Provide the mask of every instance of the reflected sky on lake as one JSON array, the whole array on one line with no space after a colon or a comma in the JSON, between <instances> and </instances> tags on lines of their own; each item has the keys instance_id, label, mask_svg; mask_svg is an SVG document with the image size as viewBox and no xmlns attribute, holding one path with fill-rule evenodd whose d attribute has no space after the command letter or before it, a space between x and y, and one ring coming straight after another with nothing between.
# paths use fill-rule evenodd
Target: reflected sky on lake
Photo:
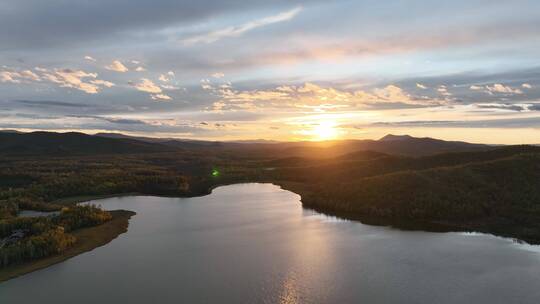
<instances>
[{"instance_id":1,"label":"reflected sky on lake","mask_svg":"<svg viewBox=\"0 0 540 304\"><path fill-rule=\"evenodd\" d=\"M112 198L95 201L108 209L129 209L137 212L130 222L129 231L107 245L48 268L0 284L0 303L152 303L370 303L490 303L536 303L540 295L540 254L537 246L517 244L511 240L482 234L460 233L430 233L418 231L402 231L386 227L377 227L321 215L301 208L300 196L270 184L242 184L216 188L209 196L193 198L130 197Z\"/></svg>"}]
</instances>

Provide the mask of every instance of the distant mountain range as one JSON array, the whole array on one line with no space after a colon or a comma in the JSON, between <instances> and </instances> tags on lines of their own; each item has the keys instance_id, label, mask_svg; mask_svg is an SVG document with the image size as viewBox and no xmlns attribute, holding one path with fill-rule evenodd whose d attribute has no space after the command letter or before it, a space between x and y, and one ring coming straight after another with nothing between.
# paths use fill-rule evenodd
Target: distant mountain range
<instances>
[{"instance_id":1,"label":"distant mountain range","mask_svg":"<svg viewBox=\"0 0 540 304\"><path fill-rule=\"evenodd\" d=\"M148 143L156 143L175 148L197 148L216 147L223 146L223 142L213 141L207 141L187 139L165 138L145 137L131 136L119 133L98 133L93 136L99 137L117 139L127 139L140 141Z\"/></svg>"},{"instance_id":2,"label":"distant mountain range","mask_svg":"<svg viewBox=\"0 0 540 304\"><path fill-rule=\"evenodd\" d=\"M2 132L0 135L0 154L17 156L22 155L35 155L58 156L100 154L150 153L159 152L174 151L173 148L157 143L149 143L137 140L125 138L114 139L73 132L65 133L42 132L22 133Z\"/></svg>"},{"instance_id":3,"label":"distant mountain range","mask_svg":"<svg viewBox=\"0 0 540 304\"><path fill-rule=\"evenodd\" d=\"M378 140L348 140L328 142L289 143L284 145L289 146L282 151L283 155L306 157L334 157L359 151L371 151L395 155L412 156L424 156L442 153L453 152L483 151L492 149L492 146L486 145L455 141L447 141L430 138L418 138L407 135L398 136L396 135L387 135Z\"/></svg>"},{"instance_id":4,"label":"distant mountain range","mask_svg":"<svg viewBox=\"0 0 540 304\"><path fill-rule=\"evenodd\" d=\"M415 138L409 135L397 135L389 134L379 139L379 141L402 141L411 140Z\"/></svg>"},{"instance_id":5,"label":"distant mountain range","mask_svg":"<svg viewBox=\"0 0 540 304\"><path fill-rule=\"evenodd\" d=\"M112 154L170 152L181 150L202 149L220 149L237 151L238 153L273 154L277 157L287 157L331 158L359 151L370 151L396 155L413 156L423 156L449 152L481 151L493 149L492 146L453 141L447 141L430 138L418 138L407 135L388 135L378 140L351 140L320 142L279 142L258 140L254 141L225 142L190 140L167 138L137 137L116 133L100 133L93 135L74 132L65 133L43 132L24 133L11 131L1 131L0 136L0 154L7 155L71 155Z\"/></svg>"}]
</instances>

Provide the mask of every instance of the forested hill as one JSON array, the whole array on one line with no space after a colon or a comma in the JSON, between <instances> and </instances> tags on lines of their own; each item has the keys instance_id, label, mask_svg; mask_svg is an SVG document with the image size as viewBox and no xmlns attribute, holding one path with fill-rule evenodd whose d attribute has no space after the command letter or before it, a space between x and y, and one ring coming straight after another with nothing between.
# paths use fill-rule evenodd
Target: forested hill
<instances>
[{"instance_id":1,"label":"forested hill","mask_svg":"<svg viewBox=\"0 0 540 304\"><path fill-rule=\"evenodd\" d=\"M95 135L73 132L64 133L46 132L35 132L27 133L7 131L0 133L0 155L22 156L27 155L58 156L140 153L192 151L204 157L208 154L226 152L236 155L247 155L258 158L272 158L276 156L291 157L328 158L361 151L371 151L395 155L412 156L422 156L448 152L481 151L493 149L491 146L461 142L447 141L429 138L417 138L409 136L402 136L388 135L378 140L347 140L322 142L224 142L189 140L166 138L133 137L117 133L99 133Z\"/></svg>"},{"instance_id":2,"label":"forested hill","mask_svg":"<svg viewBox=\"0 0 540 304\"><path fill-rule=\"evenodd\" d=\"M404 223L420 222L447 226L452 229L480 231L518 238L534 243L540 243L540 147L528 146L510 146L482 152L449 153L423 157L405 157L368 154L368 158L362 160L362 154L356 153L329 160L298 160L299 166L292 166L287 162L271 161L276 166L266 174L272 180L300 194L304 205L324 212L333 213L346 217L400 226Z\"/></svg>"},{"instance_id":3,"label":"forested hill","mask_svg":"<svg viewBox=\"0 0 540 304\"><path fill-rule=\"evenodd\" d=\"M31 208L69 197L131 193L155 195L190 196L207 194L214 186L242 182L273 182L301 195L304 206L347 217L388 222L407 220L446 224L457 229L469 229L507 235L540 244L540 147L528 146L513 146L495 147L404 136L389 136L377 141L348 141L324 143L226 143L199 148L175 147L157 142L150 142L126 138L107 138L76 133L50 133L38 132L21 134L5 132L0 134L0 212L13 217L18 208ZM454 147L454 152L433 154Z\"/></svg>"},{"instance_id":4,"label":"forested hill","mask_svg":"<svg viewBox=\"0 0 540 304\"><path fill-rule=\"evenodd\" d=\"M378 140L341 140L318 142L301 141L297 142L280 142L256 140L250 141L219 142L168 138L134 137L116 133L99 133L95 136L111 138L133 139L149 143L158 143L178 148L193 149L209 148L214 149L223 149L248 154L252 153L264 157L274 157L278 155L286 157L328 158L359 151L371 151L395 155L414 156L422 156L453 152L485 151L495 148L491 146L457 141L448 141L426 137L422 138L413 137L408 135L387 135Z\"/></svg>"},{"instance_id":5,"label":"forested hill","mask_svg":"<svg viewBox=\"0 0 540 304\"><path fill-rule=\"evenodd\" d=\"M424 156L452 152L484 151L494 149L494 146L455 141L447 141L430 138L421 138L406 136L388 135L378 140L348 140L329 142L315 143L304 143L300 144L296 143L285 145L280 152L282 155L308 157L320 157L324 158L340 156L341 155L358 151L371 151L395 155L410 156Z\"/></svg>"},{"instance_id":6,"label":"forested hill","mask_svg":"<svg viewBox=\"0 0 540 304\"><path fill-rule=\"evenodd\" d=\"M186 139L168 138L146 137L135 136L131 136L119 133L98 133L94 136L115 139L128 139L135 140L147 143L157 143L174 148L191 149L221 148L225 147L227 144L223 142ZM234 144L228 143L229 146Z\"/></svg>"},{"instance_id":7,"label":"forested hill","mask_svg":"<svg viewBox=\"0 0 540 304\"><path fill-rule=\"evenodd\" d=\"M75 132L64 133L44 132L20 133L4 132L0 134L0 155L12 155L16 156L27 155L62 156L75 155L110 154L138 153L165 152L175 151L175 148L157 143L148 143L131 139L115 139L89 135Z\"/></svg>"}]
</instances>

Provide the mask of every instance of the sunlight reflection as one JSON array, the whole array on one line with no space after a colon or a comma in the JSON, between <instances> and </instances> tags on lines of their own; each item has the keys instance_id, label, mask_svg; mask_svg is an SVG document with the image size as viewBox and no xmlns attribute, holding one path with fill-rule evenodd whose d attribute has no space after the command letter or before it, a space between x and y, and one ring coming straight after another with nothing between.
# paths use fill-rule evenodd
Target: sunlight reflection
<instances>
[{"instance_id":1,"label":"sunlight reflection","mask_svg":"<svg viewBox=\"0 0 540 304\"><path fill-rule=\"evenodd\" d=\"M282 292L280 299L280 303L283 304L292 304L301 303L300 300L300 296L295 277L294 272L289 272L289 273L283 283Z\"/></svg>"},{"instance_id":2,"label":"sunlight reflection","mask_svg":"<svg viewBox=\"0 0 540 304\"><path fill-rule=\"evenodd\" d=\"M309 216L302 215L300 222L303 227L310 227L307 229L303 229L294 234L293 237L296 244L290 258L290 267L281 284L281 290L280 303L285 304L303 303L308 295L325 298L329 296L335 280L333 269L335 269L335 263L332 244L332 240L328 238L328 226L323 220ZM305 290L305 286L312 286L309 290ZM298 280L302 277L302 281Z\"/></svg>"}]
</instances>

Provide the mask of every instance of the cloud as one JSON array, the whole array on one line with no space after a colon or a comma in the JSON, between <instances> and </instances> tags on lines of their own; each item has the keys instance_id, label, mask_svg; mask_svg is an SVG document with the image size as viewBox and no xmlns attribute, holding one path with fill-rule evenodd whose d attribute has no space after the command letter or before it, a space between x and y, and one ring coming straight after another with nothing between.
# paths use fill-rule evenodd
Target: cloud
<instances>
[{"instance_id":1,"label":"cloud","mask_svg":"<svg viewBox=\"0 0 540 304\"><path fill-rule=\"evenodd\" d=\"M86 72L82 70L62 69L56 69L50 70L43 68L35 68L35 72L28 70L5 69L0 71L0 82L13 83L22 83L29 84L38 82L42 83L45 82L52 83L65 88L71 88L79 90L89 94L96 94L104 87L110 88L115 84L106 80L97 79L98 74L94 73Z\"/></svg>"},{"instance_id":2,"label":"cloud","mask_svg":"<svg viewBox=\"0 0 540 304\"><path fill-rule=\"evenodd\" d=\"M9 83L19 83L22 81L19 79L21 75L15 72L5 71L1 71L0 74L0 82Z\"/></svg>"},{"instance_id":3,"label":"cloud","mask_svg":"<svg viewBox=\"0 0 540 304\"><path fill-rule=\"evenodd\" d=\"M201 43L205 43L207 44L215 42L224 38L235 37L241 36L245 33L261 27L290 20L292 19L302 11L301 6L273 16L264 17L260 19L251 21L240 25L227 27L225 28L213 31L181 40L184 44L191 45Z\"/></svg>"},{"instance_id":4,"label":"cloud","mask_svg":"<svg viewBox=\"0 0 540 304\"><path fill-rule=\"evenodd\" d=\"M103 80L97 79L95 80L91 80L90 83L94 84L99 85L110 88L114 86L115 86L115 84L111 82Z\"/></svg>"},{"instance_id":5,"label":"cloud","mask_svg":"<svg viewBox=\"0 0 540 304\"><path fill-rule=\"evenodd\" d=\"M530 104L528 108L529 111L540 111L540 103L533 103L535 104Z\"/></svg>"},{"instance_id":6,"label":"cloud","mask_svg":"<svg viewBox=\"0 0 540 304\"><path fill-rule=\"evenodd\" d=\"M1 27L3 64L24 64L21 68L30 68L38 64L49 69L67 67L60 62L71 62L88 73L98 72L100 76L82 78L82 82L99 87L101 91L111 93L101 96L89 96L76 89L61 89L46 79L40 81L17 74L0 75L0 91L5 99L35 99L77 101L99 105L127 107L110 112L98 110L100 114L114 115L128 112L143 115L194 115L215 103L225 109L251 109L265 120L281 120L290 111L300 116L317 111L351 113L357 109L369 111L368 116L394 115L397 120L407 110L446 102L438 90L440 84L447 84L447 90L466 104L500 102L509 103L539 100L540 90L536 90L540 73L536 66L521 67L514 58L532 62L534 42L538 34L538 27L517 25L529 23L539 24L539 19L531 15L509 14L510 10L500 9L511 5L498 3L485 7L483 16L476 16L482 1L470 3L472 15L448 14L448 10L460 11L463 7L448 5L443 9L434 11L429 5L416 5L411 13L419 21L409 25L404 18L387 18L386 14L398 17L403 10L382 10L397 3L374 3L365 7L358 1L344 3L330 2L322 3L277 1L170 1L129 5L111 2L103 9L104 0L91 1L83 5L74 2L69 8L70 13L52 23L42 22L60 11L61 4L31 0L13 3L13 10L1 12L0 25L18 24L7 20L26 20L17 27ZM301 4L305 9L290 21L257 28L239 38L224 38L213 44L198 44L194 47L183 47L178 40L245 23L291 9ZM144 76L161 89L161 93L143 93L125 84L131 79L137 84ZM487 94L484 86L497 83L521 90L527 95ZM500 109L516 109L515 113L491 111L486 106L475 110L481 115L537 115L508 106ZM130 71L125 73L105 71L103 67L115 59L119 59ZM22 104L11 107L0 102L0 113L41 110ZM165 95L190 102L153 103L150 95ZM157 80L161 73L167 76L169 68L179 73L177 78L167 83ZM298 90L305 85L304 81L312 81L320 90ZM214 83L201 83L208 91L200 91L197 80L206 76ZM504 67L490 65L494 60L509 59ZM19 14L27 9L35 11L35 15L23 17ZM97 65L83 57L90 54L99 59ZM243 82L230 86L223 82L230 78ZM229 117L244 112L212 113ZM97 110L81 108L79 112L96 114ZM457 119L451 111L440 119ZM358 9L365 10L361 18L353 18ZM182 86L189 88L188 92L172 91ZM29 69L41 79L43 71ZM107 90L106 80L117 83ZM531 83L535 90L525 88L522 83ZM90 23L97 15L104 22ZM477 91L467 89L473 84L479 87ZM405 66L408 71L406 77L400 72ZM153 71L147 75L137 67ZM299 65L278 65L294 61ZM55 109L50 111L66 112L70 109ZM502 20L505 26L493 27ZM22 57L27 63L15 63ZM110 76L100 84L99 78ZM241 136L252 136L254 130ZM22 27L27 27L29 31L18 31ZM460 15L464 22L455 22ZM520 68L529 69L525 75ZM223 93L231 91L227 99ZM509 31L507 25L515 24Z\"/></svg>"},{"instance_id":7,"label":"cloud","mask_svg":"<svg viewBox=\"0 0 540 304\"><path fill-rule=\"evenodd\" d=\"M374 89L372 93L367 92L363 91L356 91L354 94L361 97L361 100L368 102L392 102L411 103L416 104L417 102L411 99L411 95L407 94L403 89L397 86L393 85L389 85L382 88L378 88Z\"/></svg>"},{"instance_id":8,"label":"cloud","mask_svg":"<svg viewBox=\"0 0 540 304\"><path fill-rule=\"evenodd\" d=\"M168 84L161 84L160 87L167 90L179 90L182 88Z\"/></svg>"},{"instance_id":9,"label":"cloud","mask_svg":"<svg viewBox=\"0 0 540 304\"><path fill-rule=\"evenodd\" d=\"M35 73L30 70L19 70L8 69L0 71L0 82L9 83L19 83L23 82L28 83L33 81L37 81L37 82L41 81L41 78Z\"/></svg>"},{"instance_id":10,"label":"cloud","mask_svg":"<svg viewBox=\"0 0 540 304\"><path fill-rule=\"evenodd\" d=\"M26 117L22 116L12 117L8 119L0 120L0 128L35 130L39 130L76 131L83 131L95 133L104 130L110 131L137 132L163 132L170 133L174 136L193 136L193 132L202 133L209 133L207 129L197 123L183 120L167 119L156 119L113 117L93 115L71 115L51 117L40 115L29 115Z\"/></svg>"},{"instance_id":11,"label":"cloud","mask_svg":"<svg viewBox=\"0 0 540 304\"><path fill-rule=\"evenodd\" d=\"M138 125L143 125L147 124L143 121L145 120L133 119L117 118L99 117L102 119L109 122L119 124Z\"/></svg>"},{"instance_id":12,"label":"cloud","mask_svg":"<svg viewBox=\"0 0 540 304\"><path fill-rule=\"evenodd\" d=\"M532 85L527 83L523 83L522 86L522 88L528 89L532 89Z\"/></svg>"},{"instance_id":13,"label":"cloud","mask_svg":"<svg viewBox=\"0 0 540 304\"><path fill-rule=\"evenodd\" d=\"M473 105L476 107L482 109L491 109L498 110L513 111L520 112L528 110L528 109L530 105L528 104L508 104L494 103L490 103L488 104L479 104Z\"/></svg>"},{"instance_id":14,"label":"cloud","mask_svg":"<svg viewBox=\"0 0 540 304\"><path fill-rule=\"evenodd\" d=\"M515 89L509 86L506 86L502 84L497 83L490 86L486 86L486 92L490 94L498 93L507 94L523 94L523 91L519 89Z\"/></svg>"},{"instance_id":15,"label":"cloud","mask_svg":"<svg viewBox=\"0 0 540 304\"><path fill-rule=\"evenodd\" d=\"M121 118L115 117L110 117L94 115L67 115L67 117L84 118L89 118L106 121L107 122L118 124L135 125L144 125L148 124L143 120L139 119Z\"/></svg>"},{"instance_id":16,"label":"cloud","mask_svg":"<svg viewBox=\"0 0 540 304\"><path fill-rule=\"evenodd\" d=\"M44 73L42 77L49 81L57 84L61 87L72 88L82 91L89 94L95 94L99 92L100 88L98 84L94 84L89 82L85 82L85 79L92 78L97 79L97 73L88 73L84 71L80 70L62 69L56 69L55 71L49 72Z\"/></svg>"},{"instance_id":17,"label":"cloud","mask_svg":"<svg viewBox=\"0 0 540 304\"><path fill-rule=\"evenodd\" d=\"M161 93L162 91L160 87L158 86L152 81L146 78L141 78L141 82L134 84L130 84L138 90L144 92L155 94Z\"/></svg>"},{"instance_id":18,"label":"cloud","mask_svg":"<svg viewBox=\"0 0 540 304\"><path fill-rule=\"evenodd\" d=\"M119 61L118 60L114 60L110 65L105 66L106 69L109 70L123 73L129 71L129 69Z\"/></svg>"},{"instance_id":19,"label":"cloud","mask_svg":"<svg viewBox=\"0 0 540 304\"><path fill-rule=\"evenodd\" d=\"M166 75L162 74L161 74L158 79L163 82L168 82L170 80Z\"/></svg>"},{"instance_id":20,"label":"cloud","mask_svg":"<svg viewBox=\"0 0 540 304\"><path fill-rule=\"evenodd\" d=\"M420 83L416 83L416 87L424 90L428 88L424 85Z\"/></svg>"},{"instance_id":21,"label":"cloud","mask_svg":"<svg viewBox=\"0 0 540 304\"><path fill-rule=\"evenodd\" d=\"M89 61L96 62L97 60L96 59L92 57L87 55L87 56L84 57L84 59Z\"/></svg>"},{"instance_id":22,"label":"cloud","mask_svg":"<svg viewBox=\"0 0 540 304\"><path fill-rule=\"evenodd\" d=\"M0 115L3 113L2 108L12 109L10 112L16 115L27 115L50 116L62 117L62 115L90 115L105 114L109 115L123 113L134 113L133 108L130 109L128 106L118 103L97 103L93 102L94 98L89 99L83 98L87 101L78 100L76 95L64 96L63 99L39 99L42 97L40 93L34 98L30 99L14 99L0 100Z\"/></svg>"},{"instance_id":23,"label":"cloud","mask_svg":"<svg viewBox=\"0 0 540 304\"><path fill-rule=\"evenodd\" d=\"M267 42L265 46L250 54L242 52L233 60L220 62L227 62L242 63L244 67L253 66L281 64L286 65L314 61L335 62L367 57L386 56L393 54L402 54L417 53L459 47L467 48L476 45L480 42L498 41L507 39L511 36L518 36L523 39L527 37L538 37L538 31L534 27L539 25L526 21L520 21L505 28L495 27L488 24L482 24L469 28L470 32L466 32L463 26L453 26L444 30L437 27L422 30L422 35L407 33L398 29L379 35L371 35L367 33L361 40L357 36L338 33L329 36L323 31L316 33L311 32L309 36L303 31L292 31ZM220 65L216 64L212 68L226 68L225 64ZM526 28L526 31L519 31L520 28ZM344 29L345 33L351 29ZM285 39L287 44L283 45ZM482 58L477 58L480 62Z\"/></svg>"},{"instance_id":24,"label":"cloud","mask_svg":"<svg viewBox=\"0 0 540 304\"><path fill-rule=\"evenodd\" d=\"M28 79L28 80L37 81L41 81L40 77L36 74L30 70L24 70L20 72L20 73L22 77Z\"/></svg>"},{"instance_id":25,"label":"cloud","mask_svg":"<svg viewBox=\"0 0 540 304\"><path fill-rule=\"evenodd\" d=\"M447 97L453 96L451 95L453 94L449 92L447 87L445 85L441 85L437 88L437 92L439 92L442 96Z\"/></svg>"},{"instance_id":26,"label":"cloud","mask_svg":"<svg viewBox=\"0 0 540 304\"><path fill-rule=\"evenodd\" d=\"M511 86L507 86L499 83L496 83L492 85L478 86L480 85L471 85L468 89L475 91L482 91L490 95L500 94L507 95L519 95L523 94L523 90L516 88L512 88ZM522 87L526 89L528 84L523 84Z\"/></svg>"},{"instance_id":27,"label":"cloud","mask_svg":"<svg viewBox=\"0 0 540 304\"><path fill-rule=\"evenodd\" d=\"M48 100L14 100L13 102L19 103L32 106L39 106L44 107L48 106L61 107L77 108L86 107L90 107L90 104L74 103L67 102Z\"/></svg>"},{"instance_id":28,"label":"cloud","mask_svg":"<svg viewBox=\"0 0 540 304\"><path fill-rule=\"evenodd\" d=\"M153 94L155 95L151 95L151 97L153 100L160 101L167 101L171 100L171 97L167 95L163 94Z\"/></svg>"},{"instance_id":29,"label":"cloud","mask_svg":"<svg viewBox=\"0 0 540 304\"><path fill-rule=\"evenodd\" d=\"M147 70L143 67L141 66L137 66L139 67L135 68L135 71L140 72L146 71Z\"/></svg>"},{"instance_id":30,"label":"cloud","mask_svg":"<svg viewBox=\"0 0 540 304\"><path fill-rule=\"evenodd\" d=\"M214 87L212 85L210 80L208 79L201 79L200 81L202 89L207 90L214 90Z\"/></svg>"},{"instance_id":31,"label":"cloud","mask_svg":"<svg viewBox=\"0 0 540 304\"><path fill-rule=\"evenodd\" d=\"M536 128L540 127L540 117L514 117L516 118L493 119L462 120L424 120L404 121L382 122L376 122L371 124L371 126L380 126L387 127L391 126L398 127L412 127L455 128L532 128L530 127Z\"/></svg>"},{"instance_id":32,"label":"cloud","mask_svg":"<svg viewBox=\"0 0 540 304\"><path fill-rule=\"evenodd\" d=\"M45 48L56 48L63 51L72 49L71 46L84 44L88 48L99 48L98 43L105 41L110 45L118 44L129 48L133 45L125 44L129 34L136 32L158 31L164 28L177 27L189 27L210 20L259 11L264 11L278 7L294 6L308 2L317 2L321 0L274 0L226 1L204 0L200 1L184 0L158 0L150 2L121 0L117 1L104 0L82 1L73 1L67 6L63 1L50 1L46 4L41 0L27 0L23 1L0 1L0 41L2 41L2 49L9 48L18 51L25 50L35 50L39 52ZM58 15L59 12L65 12L60 19Z\"/></svg>"},{"instance_id":33,"label":"cloud","mask_svg":"<svg viewBox=\"0 0 540 304\"><path fill-rule=\"evenodd\" d=\"M175 77L175 73L173 71L169 71L165 74L161 74L158 79L162 82L167 82L171 81L171 79Z\"/></svg>"},{"instance_id":34,"label":"cloud","mask_svg":"<svg viewBox=\"0 0 540 304\"><path fill-rule=\"evenodd\" d=\"M448 101L436 99L428 99L421 97L413 97L401 88L395 85L389 85L367 91L363 90L350 91L329 87L324 87L311 83L306 83L300 86L279 86L272 89L262 90L240 91L233 89L230 85L220 86L213 85L209 80L205 79L200 82L202 88L219 97L219 101L215 102L210 109L219 111L230 110L246 110L253 111L261 109L290 110L305 111L306 109L317 112L322 112L346 109L364 108L368 106L376 106L381 103L406 104L420 106L441 104Z\"/></svg>"}]
</instances>

